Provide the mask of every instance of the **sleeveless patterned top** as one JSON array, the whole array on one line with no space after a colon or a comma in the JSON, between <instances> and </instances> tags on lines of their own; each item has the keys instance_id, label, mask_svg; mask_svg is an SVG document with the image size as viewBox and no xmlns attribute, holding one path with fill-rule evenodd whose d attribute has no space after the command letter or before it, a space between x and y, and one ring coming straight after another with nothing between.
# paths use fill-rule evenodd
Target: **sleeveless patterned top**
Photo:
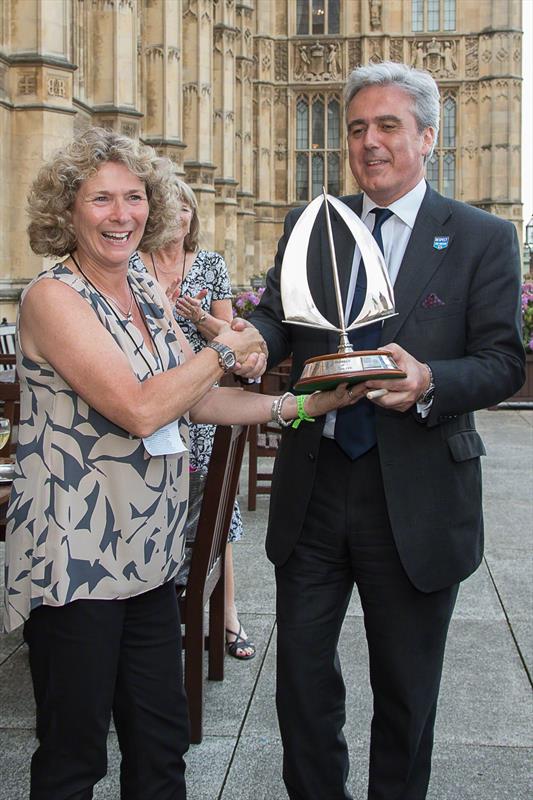
<instances>
[{"instance_id":1,"label":"sleeveless patterned top","mask_svg":"<svg viewBox=\"0 0 533 800\"><path fill-rule=\"evenodd\" d=\"M17 345L17 367L21 388L21 406L15 477L11 494L6 536L5 629L10 632L28 618L30 610L42 604L60 606L78 599L122 599L148 591L173 578L179 570L184 548L183 526L187 515L189 454L150 457L141 439L128 433L87 405L49 364L29 360ZM115 314L106 299L62 263L39 275L26 289L20 303L28 290L37 280L52 279L63 281L84 298L126 356L139 381L178 365L183 359L182 349L164 311L160 288L148 274L129 270L128 279L151 334L156 354L151 353L137 327ZM188 417L179 419L180 435L188 446Z\"/></svg>"}]
</instances>

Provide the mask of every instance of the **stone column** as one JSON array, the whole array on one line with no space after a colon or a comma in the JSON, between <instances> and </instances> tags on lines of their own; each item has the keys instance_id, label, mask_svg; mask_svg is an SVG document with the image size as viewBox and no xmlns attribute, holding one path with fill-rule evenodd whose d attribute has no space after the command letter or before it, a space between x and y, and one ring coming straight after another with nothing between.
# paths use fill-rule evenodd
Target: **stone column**
<instances>
[{"instance_id":1,"label":"stone column","mask_svg":"<svg viewBox=\"0 0 533 800\"><path fill-rule=\"evenodd\" d=\"M274 100L275 96L274 83L274 42L276 5L266 0L258 0L256 9L257 19L257 30L261 32L254 39L255 82L254 89L254 112L255 178L256 196L255 209L257 217L255 235L255 255L256 269L259 273L266 268L272 252L272 241L275 237L275 221L274 140Z\"/></svg>"},{"instance_id":2,"label":"stone column","mask_svg":"<svg viewBox=\"0 0 533 800\"><path fill-rule=\"evenodd\" d=\"M484 31L479 38L479 57L481 109L480 130L484 139L480 167L480 180L483 184L482 205L488 210L514 222L521 235L521 163L519 122L515 110L521 100L521 4L516 0L505 3L482 4L480 8L480 27Z\"/></svg>"},{"instance_id":3,"label":"stone column","mask_svg":"<svg viewBox=\"0 0 533 800\"><path fill-rule=\"evenodd\" d=\"M11 144L0 148L0 158L4 183L0 208L0 222L4 231L8 232L0 245L0 256L3 266L0 287L0 301L16 298L21 287L37 274L47 262L31 253L26 232L28 221L25 210L28 190L42 163L58 147L72 137L74 113L72 102L72 75L75 68L70 50L71 3L48 3L44 0L26 0L22 3L9 0L10 32L4 31L5 55L1 60L0 71L3 87L2 92L7 104L3 105L1 114L2 142ZM14 307L12 303L1 307L0 312L14 319Z\"/></svg>"},{"instance_id":4,"label":"stone column","mask_svg":"<svg viewBox=\"0 0 533 800\"><path fill-rule=\"evenodd\" d=\"M214 28L213 57L213 102L214 108L213 131L213 143L214 161L216 165L215 184L215 249L224 255L233 283L237 280L236 270L237 254L237 215L235 165L235 48L236 44L235 11L233 0L221 0L216 7L216 16Z\"/></svg>"},{"instance_id":5,"label":"stone column","mask_svg":"<svg viewBox=\"0 0 533 800\"><path fill-rule=\"evenodd\" d=\"M213 117L212 73L213 23L213 10L211 0L183 0L183 40L186 44L183 50L183 138L187 145L184 155L185 179L195 192L199 206L202 246L208 249L215 249L215 204L212 121Z\"/></svg>"},{"instance_id":6,"label":"stone column","mask_svg":"<svg viewBox=\"0 0 533 800\"><path fill-rule=\"evenodd\" d=\"M144 119L142 125L143 140L155 147L161 155L166 155L176 163L178 170L183 173L182 160L185 146L182 140L182 83L181 38L182 19L181 14L181 4L173 0L152 0L144 5L143 23L140 47L140 51Z\"/></svg>"},{"instance_id":7,"label":"stone column","mask_svg":"<svg viewBox=\"0 0 533 800\"><path fill-rule=\"evenodd\" d=\"M255 220L254 197L253 119L253 38L252 34L254 11L250 0L237 3L236 12L237 35L236 40L237 51L236 66L236 116L235 137L236 177L238 182L237 201L238 205L237 218L237 257L236 282L241 285L247 285L254 270L254 224Z\"/></svg>"},{"instance_id":8,"label":"stone column","mask_svg":"<svg viewBox=\"0 0 533 800\"><path fill-rule=\"evenodd\" d=\"M91 71L87 77L88 93L88 101L91 106L93 114L92 123L134 137L139 135L139 120L143 116L138 106L137 73L137 50L138 0L92 0L91 23L88 40L91 56Z\"/></svg>"},{"instance_id":9,"label":"stone column","mask_svg":"<svg viewBox=\"0 0 533 800\"><path fill-rule=\"evenodd\" d=\"M478 187L478 171L477 167L481 151L481 146L479 126L479 85L477 81L467 80L461 84L457 108L461 134L460 156L458 151L459 165L458 176L461 186L461 194L457 198L469 203L475 202L479 198Z\"/></svg>"}]
</instances>

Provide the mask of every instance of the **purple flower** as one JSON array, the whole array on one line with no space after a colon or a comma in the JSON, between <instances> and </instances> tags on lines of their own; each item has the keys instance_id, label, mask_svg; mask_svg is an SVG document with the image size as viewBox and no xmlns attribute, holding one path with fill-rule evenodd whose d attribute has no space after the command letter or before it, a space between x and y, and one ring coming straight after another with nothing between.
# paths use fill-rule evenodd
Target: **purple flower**
<instances>
[{"instance_id":1,"label":"purple flower","mask_svg":"<svg viewBox=\"0 0 533 800\"><path fill-rule=\"evenodd\" d=\"M521 304L522 330L523 343L527 352L529 353L533 352L533 283L530 280L522 285Z\"/></svg>"},{"instance_id":2,"label":"purple flower","mask_svg":"<svg viewBox=\"0 0 533 800\"><path fill-rule=\"evenodd\" d=\"M264 291L264 287L260 287L257 291L253 290L246 290L235 296L232 303L233 309L233 315L242 318L247 318L258 304Z\"/></svg>"}]
</instances>

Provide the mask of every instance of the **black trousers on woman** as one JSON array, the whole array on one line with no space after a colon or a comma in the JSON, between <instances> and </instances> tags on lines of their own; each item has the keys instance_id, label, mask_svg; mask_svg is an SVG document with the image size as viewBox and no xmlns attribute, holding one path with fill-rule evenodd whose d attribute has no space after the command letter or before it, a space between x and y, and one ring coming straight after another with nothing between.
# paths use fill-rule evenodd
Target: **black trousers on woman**
<instances>
[{"instance_id":1,"label":"black trousers on woman","mask_svg":"<svg viewBox=\"0 0 533 800\"><path fill-rule=\"evenodd\" d=\"M90 800L93 796L93 786L108 772L106 743L112 713L122 754L120 781L122 800L186 800L184 754L188 750L189 737L188 713L182 678L180 623L173 581L158 588L125 600L78 600L61 607L41 606L32 611L24 632L30 651L30 664L37 708L37 734L39 745L32 758L30 800Z\"/></svg>"},{"instance_id":2,"label":"black trousers on woman","mask_svg":"<svg viewBox=\"0 0 533 800\"><path fill-rule=\"evenodd\" d=\"M322 439L315 484L302 535L288 561L276 570L277 592L277 708L284 749L283 777L291 800L350 800L346 784L349 767L347 745L342 731L345 720L345 690L337 650L338 638L355 582L362 604L369 656L369 666L374 705L371 732L368 800L424 800L429 782L435 715L447 632L457 593L458 585L425 595L411 584L400 561L388 518L377 447L352 463L332 440Z\"/></svg>"}]
</instances>

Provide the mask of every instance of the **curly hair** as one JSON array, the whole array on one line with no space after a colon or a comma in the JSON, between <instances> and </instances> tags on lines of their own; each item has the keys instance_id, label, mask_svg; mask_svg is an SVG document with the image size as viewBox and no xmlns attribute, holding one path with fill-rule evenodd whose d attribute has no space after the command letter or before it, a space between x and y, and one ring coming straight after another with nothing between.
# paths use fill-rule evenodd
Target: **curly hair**
<instances>
[{"instance_id":1,"label":"curly hair","mask_svg":"<svg viewBox=\"0 0 533 800\"><path fill-rule=\"evenodd\" d=\"M185 237L183 246L185 251L194 252L197 250L199 242L199 231L200 227L198 211L198 202L192 189L182 180L176 176L174 182L175 187L177 191L179 201L190 207L192 213L190 229Z\"/></svg>"},{"instance_id":2,"label":"curly hair","mask_svg":"<svg viewBox=\"0 0 533 800\"><path fill-rule=\"evenodd\" d=\"M72 210L76 195L83 181L93 176L104 163L113 162L122 164L144 183L149 205L149 213L140 247L145 250L150 251L164 246L174 235L178 210L178 201L175 190L175 167L169 159L158 157L154 149L115 132L93 127L85 131L55 153L47 163L43 165L31 186L28 198L28 212L31 220L28 229L31 248L36 254L55 257L63 257L77 248L77 239L72 220Z\"/></svg>"}]
</instances>

